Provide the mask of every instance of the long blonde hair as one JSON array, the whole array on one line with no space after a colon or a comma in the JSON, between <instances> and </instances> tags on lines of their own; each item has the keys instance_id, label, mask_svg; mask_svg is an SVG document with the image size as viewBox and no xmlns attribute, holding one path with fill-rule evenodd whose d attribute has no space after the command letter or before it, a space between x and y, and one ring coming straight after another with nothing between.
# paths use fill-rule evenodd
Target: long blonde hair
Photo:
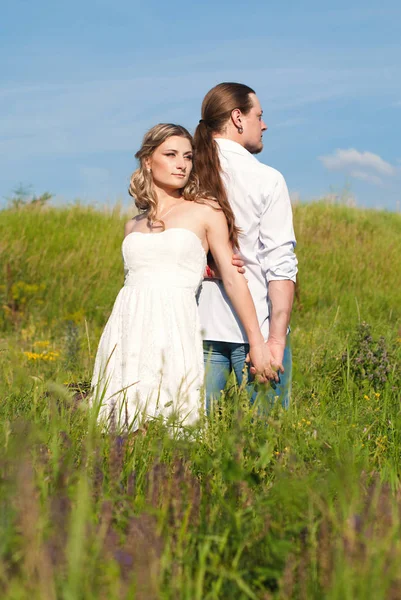
<instances>
[{"instance_id":1,"label":"long blonde hair","mask_svg":"<svg viewBox=\"0 0 401 600\"><path fill-rule=\"evenodd\" d=\"M164 141L173 136L183 137L189 140L194 151L194 141L188 130L179 125L162 123L154 126L145 134L141 147L135 155L139 162L139 167L131 176L128 192L135 199L135 204L139 211L146 214L148 221L151 225L158 221L164 229L164 223L156 218L158 206L157 196L154 189L152 175L146 167L145 162ZM187 183L181 191L182 196L185 200L204 203L208 200L216 200L219 205L219 209L223 211L228 224L230 239L234 247L238 247L238 229L235 225L235 218L232 210L228 202L220 204L219 194L213 194L213 190L206 191L200 188L199 181L194 164Z\"/></svg>"}]
</instances>

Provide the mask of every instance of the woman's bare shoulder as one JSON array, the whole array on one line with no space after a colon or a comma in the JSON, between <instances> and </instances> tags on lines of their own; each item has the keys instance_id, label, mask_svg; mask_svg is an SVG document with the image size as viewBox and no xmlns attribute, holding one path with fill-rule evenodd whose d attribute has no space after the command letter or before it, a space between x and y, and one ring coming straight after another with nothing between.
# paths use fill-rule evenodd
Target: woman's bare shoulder
<instances>
[{"instance_id":1,"label":"woman's bare shoulder","mask_svg":"<svg viewBox=\"0 0 401 600\"><path fill-rule=\"evenodd\" d=\"M124 235L126 236L133 231L134 231L135 227L144 219L144 215L137 215L129 220L129 221L125 223L124 230Z\"/></svg>"},{"instance_id":2,"label":"woman's bare shoulder","mask_svg":"<svg viewBox=\"0 0 401 600\"><path fill-rule=\"evenodd\" d=\"M223 211L221 207L217 201L212 198L204 198L201 202L197 203L196 210L197 211L194 215L199 223L203 223L207 231L208 230L225 225L226 225L226 219Z\"/></svg>"},{"instance_id":3,"label":"woman's bare shoulder","mask_svg":"<svg viewBox=\"0 0 401 600\"><path fill-rule=\"evenodd\" d=\"M221 210L221 208L218 202L212 198L210 198L206 197L201 200L202 201L196 202L196 204L200 211L206 212L211 214L215 214L216 211Z\"/></svg>"}]
</instances>

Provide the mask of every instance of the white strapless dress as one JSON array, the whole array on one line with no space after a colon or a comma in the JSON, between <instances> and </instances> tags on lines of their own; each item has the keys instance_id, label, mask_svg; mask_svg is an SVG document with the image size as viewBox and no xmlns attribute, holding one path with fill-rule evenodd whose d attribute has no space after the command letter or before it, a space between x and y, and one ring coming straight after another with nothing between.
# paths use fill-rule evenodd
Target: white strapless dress
<instances>
[{"instance_id":1,"label":"white strapless dress","mask_svg":"<svg viewBox=\"0 0 401 600\"><path fill-rule=\"evenodd\" d=\"M203 409L202 394L204 374L201 330L196 298L206 264L206 255L199 237L191 230L180 228L170 228L161 233L151 234L133 232L125 237L122 246L123 261L126 275L124 285L117 297L111 314L102 334L97 352L92 382L93 391L92 402L100 404L99 416L101 420L111 418L119 425L136 425L144 420L161 415L168 417L172 412L179 415L181 422L188 424L194 423Z\"/></svg>"}]
</instances>

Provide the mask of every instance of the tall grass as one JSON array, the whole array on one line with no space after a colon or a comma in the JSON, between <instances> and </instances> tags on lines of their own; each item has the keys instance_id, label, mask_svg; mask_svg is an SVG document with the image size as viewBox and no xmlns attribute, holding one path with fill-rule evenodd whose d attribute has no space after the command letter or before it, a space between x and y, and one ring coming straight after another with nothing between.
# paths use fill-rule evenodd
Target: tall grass
<instances>
[{"instance_id":1,"label":"tall grass","mask_svg":"<svg viewBox=\"0 0 401 600\"><path fill-rule=\"evenodd\" d=\"M0 517L0 598L65 599L274 599L398 599L400 586L401 534L400 450L401 444L400 377L401 353L401 262L400 215L318 204L295 207L300 277L292 324L294 379L292 405L287 413L275 407L267 418L258 416L238 389L228 390L220 413L198 427L174 435L165 423L155 421L145 435L127 436L100 431L86 405L85 394L100 333L123 279L120 248L124 216L118 210L103 213L87 207L6 210L0 213L0 260L4 278L1 292Z\"/></svg>"}]
</instances>

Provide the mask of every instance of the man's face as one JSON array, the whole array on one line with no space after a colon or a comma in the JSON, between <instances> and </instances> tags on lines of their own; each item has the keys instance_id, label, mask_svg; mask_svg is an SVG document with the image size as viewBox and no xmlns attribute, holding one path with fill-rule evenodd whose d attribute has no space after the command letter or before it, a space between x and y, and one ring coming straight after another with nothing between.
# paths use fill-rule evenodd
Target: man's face
<instances>
[{"instance_id":1,"label":"man's face","mask_svg":"<svg viewBox=\"0 0 401 600\"><path fill-rule=\"evenodd\" d=\"M267 126L263 120L263 112L259 100L255 94L249 94L252 102L252 107L249 113L241 116L241 123L243 128L242 141L244 147L252 154L256 154L262 151L263 147L263 142L262 138L263 132L267 130Z\"/></svg>"}]
</instances>

